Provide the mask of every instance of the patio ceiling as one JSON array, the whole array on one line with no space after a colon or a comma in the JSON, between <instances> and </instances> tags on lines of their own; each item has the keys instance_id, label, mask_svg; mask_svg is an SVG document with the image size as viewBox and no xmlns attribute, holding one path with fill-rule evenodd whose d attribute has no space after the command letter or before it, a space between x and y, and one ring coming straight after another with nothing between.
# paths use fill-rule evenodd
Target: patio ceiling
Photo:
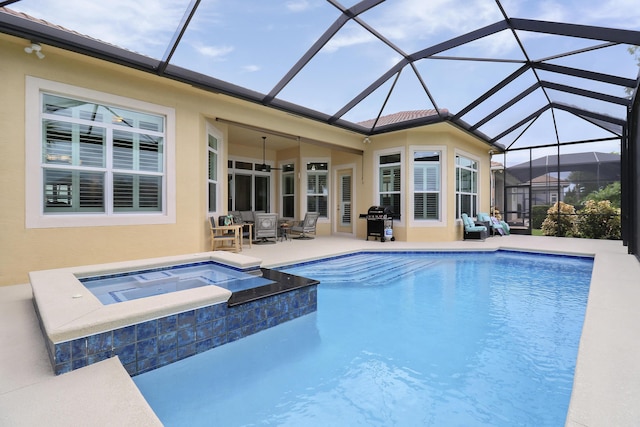
<instances>
[{"instance_id":1,"label":"patio ceiling","mask_svg":"<svg viewBox=\"0 0 640 427\"><path fill-rule=\"evenodd\" d=\"M494 146L515 149L589 141L619 140L623 134L631 96L638 86L638 60L627 49L640 44L640 13L633 1L573 0L555 2L496 0L365 0L361 1L311 0L270 1L152 0L95 2L60 0L0 0L0 31L36 42L63 48L194 85L205 90L222 93L358 132L365 136L446 121L475 134ZM428 112L418 116L406 112L420 110Z\"/></svg>"}]
</instances>

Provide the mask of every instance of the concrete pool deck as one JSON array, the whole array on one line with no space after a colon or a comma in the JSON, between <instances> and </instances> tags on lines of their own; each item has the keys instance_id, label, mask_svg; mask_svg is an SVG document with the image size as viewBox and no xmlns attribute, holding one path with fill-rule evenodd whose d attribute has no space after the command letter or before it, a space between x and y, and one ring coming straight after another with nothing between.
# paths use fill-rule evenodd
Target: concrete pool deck
<instances>
[{"instance_id":1,"label":"concrete pool deck","mask_svg":"<svg viewBox=\"0 0 640 427\"><path fill-rule=\"evenodd\" d=\"M588 255L595 255L595 261L585 321L580 345L573 392L566 426L637 426L640 421L640 363L640 309L640 264L619 241L601 241L512 235L503 237L490 237L486 241L428 242L392 242L364 241L350 237L319 237L313 240L295 240L245 248L241 254L263 259L262 267L271 267L360 250L464 250L510 249ZM54 376L33 307L31 289L28 284L0 287L0 426L24 426L41 425L56 426L79 425L157 426L161 424L117 359L113 358L60 376Z\"/></svg>"}]
</instances>

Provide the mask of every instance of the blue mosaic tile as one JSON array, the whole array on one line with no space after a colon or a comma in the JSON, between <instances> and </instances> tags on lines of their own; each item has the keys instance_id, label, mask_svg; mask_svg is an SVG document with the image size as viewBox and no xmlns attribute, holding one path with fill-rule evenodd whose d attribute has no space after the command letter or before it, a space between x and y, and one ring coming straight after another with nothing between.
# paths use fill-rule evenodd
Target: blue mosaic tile
<instances>
[{"instance_id":1,"label":"blue mosaic tile","mask_svg":"<svg viewBox=\"0 0 640 427\"><path fill-rule=\"evenodd\" d=\"M165 366L178 360L178 355L177 348L175 349L171 349L173 350L158 355L157 360L157 365L158 367Z\"/></svg>"},{"instance_id":2,"label":"blue mosaic tile","mask_svg":"<svg viewBox=\"0 0 640 427\"><path fill-rule=\"evenodd\" d=\"M172 315L159 319L158 320L158 334L162 334L174 331L176 331L178 327L178 315Z\"/></svg>"},{"instance_id":3,"label":"blue mosaic tile","mask_svg":"<svg viewBox=\"0 0 640 427\"><path fill-rule=\"evenodd\" d=\"M195 327L190 327L192 328L184 328L179 330L178 333L178 346L183 346L190 343L195 342L196 340Z\"/></svg>"},{"instance_id":4,"label":"blue mosaic tile","mask_svg":"<svg viewBox=\"0 0 640 427\"><path fill-rule=\"evenodd\" d=\"M178 328L185 328L195 326L196 321L195 316L195 310L191 310L186 312L180 313L178 315Z\"/></svg>"},{"instance_id":5,"label":"blue mosaic tile","mask_svg":"<svg viewBox=\"0 0 640 427\"><path fill-rule=\"evenodd\" d=\"M102 351L94 354L90 354L87 358L87 364L91 364L96 363L100 361L105 360L111 357L112 353L109 349L108 351Z\"/></svg>"},{"instance_id":6,"label":"blue mosaic tile","mask_svg":"<svg viewBox=\"0 0 640 427\"><path fill-rule=\"evenodd\" d=\"M119 347L123 346L127 344L135 343L136 339L136 325L126 327L117 329L113 331L113 347Z\"/></svg>"},{"instance_id":7,"label":"blue mosaic tile","mask_svg":"<svg viewBox=\"0 0 640 427\"><path fill-rule=\"evenodd\" d=\"M136 351L136 356L139 361L145 358L149 358L155 356L157 353L157 339L158 338L154 337L146 340L138 341Z\"/></svg>"},{"instance_id":8,"label":"blue mosaic tile","mask_svg":"<svg viewBox=\"0 0 640 427\"><path fill-rule=\"evenodd\" d=\"M124 364L124 367L127 372L130 376L133 376L137 374L137 365L134 361L133 363Z\"/></svg>"},{"instance_id":9,"label":"blue mosaic tile","mask_svg":"<svg viewBox=\"0 0 640 427\"><path fill-rule=\"evenodd\" d=\"M227 330L235 330L241 327L242 325L242 313L238 313L231 315L227 316L227 320L226 324Z\"/></svg>"},{"instance_id":10,"label":"blue mosaic tile","mask_svg":"<svg viewBox=\"0 0 640 427\"><path fill-rule=\"evenodd\" d=\"M55 375L58 375L72 371L72 366L70 362L69 362L67 363L66 363L55 365L54 371Z\"/></svg>"},{"instance_id":11,"label":"blue mosaic tile","mask_svg":"<svg viewBox=\"0 0 640 427\"><path fill-rule=\"evenodd\" d=\"M189 357L196 354L196 346L195 342L186 345L180 346L178 348L177 354L178 360L185 359L183 358Z\"/></svg>"},{"instance_id":12,"label":"blue mosaic tile","mask_svg":"<svg viewBox=\"0 0 640 427\"><path fill-rule=\"evenodd\" d=\"M196 345L196 353L201 353L208 350L212 349L214 345L213 344L213 340L211 339L205 339L205 340L197 342Z\"/></svg>"},{"instance_id":13,"label":"blue mosaic tile","mask_svg":"<svg viewBox=\"0 0 640 427\"><path fill-rule=\"evenodd\" d=\"M231 342L236 341L244 337L242 334L242 333L241 329L234 329L236 330L230 331L228 332L227 337L227 342Z\"/></svg>"},{"instance_id":14,"label":"blue mosaic tile","mask_svg":"<svg viewBox=\"0 0 640 427\"><path fill-rule=\"evenodd\" d=\"M201 308L200 308L196 310L196 323L198 324L202 323L211 322L215 317L215 313L214 306L209 306Z\"/></svg>"},{"instance_id":15,"label":"blue mosaic tile","mask_svg":"<svg viewBox=\"0 0 640 427\"><path fill-rule=\"evenodd\" d=\"M196 327L196 341L200 341L205 339L210 338L213 336L213 324L212 322L208 322L206 323L198 324Z\"/></svg>"},{"instance_id":16,"label":"blue mosaic tile","mask_svg":"<svg viewBox=\"0 0 640 427\"><path fill-rule=\"evenodd\" d=\"M223 303L219 304L215 304L213 307L214 313L214 318L218 318L225 317L228 315L228 309L227 304Z\"/></svg>"},{"instance_id":17,"label":"blue mosaic tile","mask_svg":"<svg viewBox=\"0 0 640 427\"><path fill-rule=\"evenodd\" d=\"M113 343L113 335L111 331L107 332L94 335L87 337L87 351L88 355L112 349Z\"/></svg>"},{"instance_id":18,"label":"blue mosaic tile","mask_svg":"<svg viewBox=\"0 0 640 427\"><path fill-rule=\"evenodd\" d=\"M83 358L87 356L87 338L82 338L71 341L71 353L72 359L76 359Z\"/></svg>"},{"instance_id":19,"label":"blue mosaic tile","mask_svg":"<svg viewBox=\"0 0 640 427\"><path fill-rule=\"evenodd\" d=\"M212 335L215 336L219 336L226 333L227 329L227 324L226 320L227 320L225 317L214 320L212 323Z\"/></svg>"},{"instance_id":20,"label":"blue mosaic tile","mask_svg":"<svg viewBox=\"0 0 640 427\"><path fill-rule=\"evenodd\" d=\"M164 353L171 350L176 350L178 346L177 337L177 332L173 331L162 335L158 335L157 340L157 347L158 353Z\"/></svg>"},{"instance_id":21,"label":"blue mosaic tile","mask_svg":"<svg viewBox=\"0 0 640 427\"><path fill-rule=\"evenodd\" d=\"M64 342L66 343L55 344L55 358L56 364L64 363L70 361L72 357L71 346L71 342Z\"/></svg>"},{"instance_id":22,"label":"blue mosaic tile","mask_svg":"<svg viewBox=\"0 0 640 427\"><path fill-rule=\"evenodd\" d=\"M71 365L73 370L81 368L87 366L87 358L79 358L81 359L76 359L71 362Z\"/></svg>"},{"instance_id":23,"label":"blue mosaic tile","mask_svg":"<svg viewBox=\"0 0 640 427\"><path fill-rule=\"evenodd\" d=\"M229 342L227 333L223 335L214 336L212 339L213 345L213 347L212 348L220 346L225 344Z\"/></svg>"},{"instance_id":24,"label":"blue mosaic tile","mask_svg":"<svg viewBox=\"0 0 640 427\"><path fill-rule=\"evenodd\" d=\"M124 366L125 365L135 362L136 358L136 343L130 344L120 347L114 349L114 354L118 356Z\"/></svg>"},{"instance_id":25,"label":"blue mosaic tile","mask_svg":"<svg viewBox=\"0 0 640 427\"><path fill-rule=\"evenodd\" d=\"M139 358L136 364L136 372L139 374L152 370L158 367L158 360L156 356L155 356L140 360Z\"/></svg>"},{"instance_id":26,"label":"blue mosaic tile","mask_svg":"<svg viewBox=\"0 0 640 427\"><path fill-rule=\"evenodd\" d=\"M67 372L117 355L128 373L133 376L231 342L317 310L317 285L264 298L229 308L224 302L169 316L63 343L51 344L49 349L56 374Z\"/></svg>"},{"instance_id":27,"label":"blue mosaic tile","mask_svg":"<svg viewBox=\"0 0 640 427\"><path fill-rule=\"evenodd\" d=\"M157 335L157 320L152 320L150 321L144 322L137 325L136 334L137 342Z\"/></svg>"}]
</instances>

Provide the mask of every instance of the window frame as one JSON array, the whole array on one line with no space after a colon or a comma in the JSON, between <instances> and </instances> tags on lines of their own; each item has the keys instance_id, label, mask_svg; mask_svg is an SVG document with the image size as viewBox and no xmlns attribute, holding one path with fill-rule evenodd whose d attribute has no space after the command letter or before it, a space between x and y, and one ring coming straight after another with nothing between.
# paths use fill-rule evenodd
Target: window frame
<instances>
[{"instance_id":1,"label":"window frame","mask_svg":"<svg viewBox=\"0 0 640 427\"><path fill-rule=\"evenodd\" d=\"M381 167L387 167L387 165L382 166L380 163L381 157L390 155L399 154L400 156L399 164L400 168L400 182L399 201L401 212L394 212L394 214L399 215L400 219L394 218L394 224L399 225L403 225L405 222L405 194L406 192L404 183L406 174L406 164L405 159L406 155L406 151L405 147L392 147L392 148L374 151L374 174L373 179L374 183L373 188L373 198L375 205L379 205L382 193L380 187L380 175ZM386 194L391 194L391 192L383 192Z\"/></svg>"},{"instance_id":2,"label":"window frame","mask_svg":"<svg viewBox=\"0 0 640 427\"><path fill-rule=\"evenodd\" d=\"M326 216L319 215L319 221L323 222L331 219L330 199L331 191L331 164L328 158L306 158L302 160L304 172L304 186L302 187L304 192L304 197L301 197L301 214L303 217L309 212L318 212L309 210L308 198L311 196L317 198L322 197L324 198L327 211ZM311 174L318 176L325 175L326 179L326 194L322 193L309 193L309 178L310 172L315 172L309 170L307 166L311 163L323 163L327 165L326 168Z\"/></svg>"},{"instance_id":3,"label":"window frame","mask_svg":"<svg viewBox=\"0 0 640 427\"><path fill-rule=\"evenodd\" d=\"M294 158L290 160L285 160L278 163L280 169L280 174L279 178L280 184L280 207L279 211L282 218L289 218L294 219L295 217L297 193L296 192L298 187L296 178L299 173L297 169L297 163ZM293 206L293 214L291 217L284 214L285 209L284 208L286 199L292 199L291 205ZM285 193L285 179L289 177L293 179L293 193ZM293 165L293 171L285 171L284 168L288 165Z\"/></svg>"},{"instance_id":4,"label":"window frame","mask_svg":"<svg viewBox=\"0 0 640 427\"><path fill-rule=\"evenodd\" d=\"M472 212L464 212L471 217L475 218L480 210L480 206L481 186L480 182L481 170L481 162L479 158L464 151L456 150L454 158L454 168L455 174L454 181L455 207L456 219L460 221L461 210L461 195L471 195L472 198L475 198L475 202L473 207L474 211ZM460 169L468 170L475 174L475 192L462 192L458 191L459 186L458 183ZM460 157L476 162L477 167L475 171L471 168L459 166L457 160Z\"/></svg>"},{"instance_id":5,"label":"window frame","mask_svg":"<svg viewBox=\"0 0 640 427\"><path fill-rule=\"evenodd\" d=\"M205 139L206 155L205 161L206 163L206 183L207 205L207 212L208 216L212 216L219 217L225 210L226 206L223 196L223 189L224 178L228 176L225 167L226 161L223 156L224 150L224 136L222 132L210 123L207 122ZM210 178L209 163L209 157L212 152L216 154L216 159L217 179L213 180ZM211 199L210 188L210 184L214 184L216 188L216 196L215 201L216 205L216 209L212 211L209 204ZM209 136L213 136L217 141L217 147L214 151L209 145Z\"/></svg>"},{"instance_id":6,"label":"window frame","mask_svg":"<svg viewBox=\"0 0 640 427\"><path fill-rule=\"evenodd\" d=\"M411 197L411 202L408 211L409 223L411 227L442 227L446 226L448 222L447 207L447 170L448 166L447 159L447 147L440 145L413 145L409 147L409 177L409 185ZM414 193L415 185L415 174L414 153L424 151L436 151L440 153L439 168L440 175L439 204L439 219L415 219Z\"/></svg>"},{"instance_id":7,"label":"window frame","mask_svg":"<svg viewBox=\"0 0 640 427\"><path fill-rule=\"evenodd\" d=\"M261 159L252 158L240 156L229 156L226 160L227 167L226 174L228 181L227 187L228 191L226 205L229 211L238 211L242 210L237 207L237 201L235 196L237 180L236 175L242 175L250 178L251 191L249 203L251 204L251 211L261 210L256 208L257 198L257 190L256 186L257 178L268 178L267 194L263 200L270 209L274 206L274 187L276 180L274 176L273 170L266 172L256 170L256 167L262 163ZM243 164L247 168L236 168L238 162ZM267 165L273 167L268 160Z\"/></svg>"},{"instance_id":8,"label":"window frame","mask_svg":"<svg viewBox=\"0 0 640 427\"><path fill-rule=\"evenodd\" d=\"M25 89L25 148L26 152L25 167L25 228L53 228L161 224L171 224L176 222L175 141L175 109L125 97L29 76L27 75ZM43 127L42 112L43 93L65 97L122 108L128 110L164 116L165 121L163 170L162 179L162 207L160 211L139 211L117 212L107 209L103 212L44 213L44 169L42 161L42 143ZM113 185L110 181L104 185Z\"/></svg>"}]
</instances>

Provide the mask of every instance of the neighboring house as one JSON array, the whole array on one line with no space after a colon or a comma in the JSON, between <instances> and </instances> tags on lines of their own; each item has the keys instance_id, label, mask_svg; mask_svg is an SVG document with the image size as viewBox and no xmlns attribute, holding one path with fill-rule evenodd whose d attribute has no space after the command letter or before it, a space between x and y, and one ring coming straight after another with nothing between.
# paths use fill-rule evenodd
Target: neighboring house
<instances>
[{"instance_id":1,"label":"neighboring house","mask_svg":"<svg viewBox=\"0 0 640 427\"><path fill-rule=\"evenodd\" d=\"M563 196L567 188L569 188L571 184L565 180L557 178L550 174L544 174L546 175L539 176L530 181L531 187L531 206L544 205L552 205L559 201L563 201Z\"/></svg>"},{"instance_id":2,"label":"neighboring house","mask_svg":"<svg viewBox=\"0 0 640 427\"><path fill-rule=\"evenodd\" d=\"M569 191L578 191L582 198L591 191L603 188L607 185L621 180L620 155L615 153L582 152L538 157L530 162L524 162L505 169L502 163L491 161L491 171L492 205L502 212L504 219L517 229L521 228L528 229L532 206L541 205L551 205L559 201L564 201Z\"/></svg>"},{"instance_id":3,"label":"neighboring house","mask_svg":"<svg viewBox=\"0 0 640 427\"><path fill-rule=\"evenodd\" d=\"M462 239L459 214L490 210L490 167L487 143L447 122L379 135L366 139L363 135L220 94L66 50L43 45L44 59L24 53L31 41L1 33L0 50L2 61L0 132L3 208L0 217L3 250L0 256L0 285L26 282L29 271L207 251L211 248L208 229L209 218L246 208L276 212L282 217L301 219L309 211L320 212L317 235L346 234L365 239L367 222L357 217L373 205L391 205L400 218L394 222L394 238L407 241L448 241ZM399 114L437 114L433 109ZM380 119L393 121L393 115Z\"/></svg>"}]
</instances>

